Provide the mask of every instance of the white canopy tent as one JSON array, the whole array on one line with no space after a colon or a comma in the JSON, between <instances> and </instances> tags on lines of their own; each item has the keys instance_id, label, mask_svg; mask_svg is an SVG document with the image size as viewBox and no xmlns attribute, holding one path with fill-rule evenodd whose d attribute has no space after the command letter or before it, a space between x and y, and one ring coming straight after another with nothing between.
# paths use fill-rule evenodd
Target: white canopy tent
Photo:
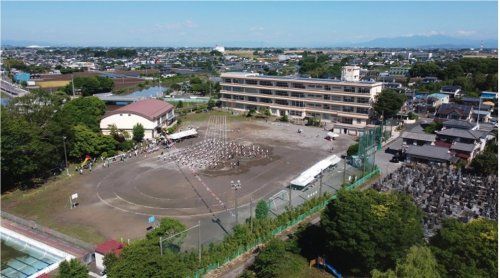
<instances>
[{"instance_id":1,"label":"white canopy tent","mask_svg":"<svg viewBox=\"0 0 500 278\"><path fill-rule=\"evenodd\" d=\"M179 132L169 135L167 135L167 138L171 140L179 140L184 138L193 136L197 136L198 133L197 133L196 129L192 128L194 129L190 129Z\"/></svg>"},{"instance_id":2,"label":"white canopy tent","mask_svg":"<svg viewBox=\"0 0 500 278\"><path fill-rule=\"evenodd\" d=\"M300 174L298 177L291 181L291 185L297 187L303 188L305 187L315 180L315 179L321 172L330 167L340 162L340 158L335 155L332 155L318 162Z\"/></svg>"}]
</instances>

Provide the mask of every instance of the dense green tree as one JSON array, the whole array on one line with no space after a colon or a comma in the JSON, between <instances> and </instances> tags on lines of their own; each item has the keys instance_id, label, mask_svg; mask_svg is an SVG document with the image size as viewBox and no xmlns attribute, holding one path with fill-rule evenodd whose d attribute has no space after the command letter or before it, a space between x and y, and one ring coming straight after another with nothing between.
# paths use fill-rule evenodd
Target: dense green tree
<instances>
[{"instance_id":1,"label":"dense green tree","mask_svg":"<svg viewBox=\"0 0 500 278\"><path fill-rule=\"evenodd\" d=\"M443 128L443 124L440 122L435 122L433 121L424 128L424 132L429 134L433 134L437 131L439 131Z\"/></svg>"},{"instance_id":2,"label":"dense green tree","mask_svg":"<svg viewBox=\"0 0 500 278\"><path fill-rule=\"evenodd\" d=\"M257 257L252 268L254 270L257 277L267 278L282 277L300 277L299 274L306 263L305 259L287 250L287 243L284 242L278 239L272 239L261 253Z\"/></svg>"},{"instance_id":3,"label":"dense green tree","mask_svg":"<svg viewBox=\"0 0 500 278\"><path fill-rule=\"evenodd\" d=\"M269 212L269 208L267 202L264 200L259 200L256 206L255 211L255 215L256 219L263 219L267 218Z\"/></svg>"},{"instance_id":4,"label":"dense green tree","mask_svg":"<svg viewBox=\"0 0 500 278\"><path fill-rule=\"evenodd\" d=\"M207 105L208 110L211 110L215 107L216 103L214 99L212 98L210 98Z\"/></svg>"},{"instance_id":5,"label":"dense green tree","mask_svg":"<svg viewBox=\"0 0 500 278\"><path fill-rule=\"evenodd\" d=\"M64 89L64 90L68 95L72 95L73 83L74 83L75 90L80 90L83 97L84 96L91 96L97 93L104 93L112 91L114 84L113 80L111 78L98 76L92 76L88 77L75 77L72 82L69 83Z\"/></svg>"},{"instance_id":6,"label":"dense green tree","mask_svg":"<svg viewBox=\"0 0 500 278\"><path fill-rule=\"evenodd\" d=\"M136 142L140 142L143 140L144 136L144 128L141 123L137 123L137 124L133 126L133 131L132 129L133 136L133 140Z\"/></svg>"},{"instance_id":7,"label":"dense green tree","mask_svg":"<svg viewBox=\"0 0 500 278\"><path fill-rule=\"evenodd\" d=\"M350 145L347 151L347 155L350 156L356 155L358 153L359 147L359 143L355 143L355 144Z\"/></svg>"},{"instance_id":8,"label":"dense green tree","mask_svg":"<svg viewBox=\"0 0 500 278\"><path fill-rule=\"evenodd\" d=\"M430 241L430 245L439 265L442 276L447 277L498 277L498 261L497 257L498 245L498 229L497 222L480 218L467 223L462 223L454 219L448 219L444 221L442 227Z\"/></svg>"},{"instance_id":9,"label":"dense green tree","mask_svg":"<svg viewBox=\"0 0 500 278\"><path fill-rule=\"evenodd\" d=\"M375 104L374 108L378 115L382 116L386 119L394 117L400 110L406 100L406 96L405 95L394 90L388 89L384 89L381 93L377 95Z\"/></svg>"},{"instance_id":10,"label":"dense green tree","mask_svg":"<svg viewBox=\"0 0 500 278\"><path fill-rule=\"evenodd\" d=\"M88 270L87 266L80 262L79 260L75 259L71 259L69 262L65 260L59 264L59 273L58 277L61 278L87 278L88 276Z\"/></svg>"},{"instance_id":11,"label":"dense green tree","mask_svg":"<svg viewBox=\"0 0 500 278\"><path fill-rule=\"evenodd\" d=\"M36 182L35 178L44 178L49 176L52 171L59 167L62 160L62 137L59 137L58 145L54 145L50 143L51 138L44 137L46 130L35 122L30 122L26 119L22 117L17 117L5 109L1 109L1 116L2 121L1 128L1 148L2 152L1 159L1 164L2 192L10 189L16 186L20 185L24 188L31 186Z\"/></svg>"},{"instance_id":12,"label":"dense green tree","mask_svg":"<svg viewBox=\"0 0 500 278\"><path fill-rule=\"evenodd\" d=\"M412 246L423 242L422 213L414 204L410 197L399 193L383 194L373 190L359 191L352 191L340 190L337 195L337 200L327 206L321 217L321 226L325 234L325 246L328 252L328 256L334 260L336 265L343 271L359 275L366 275L373 269L385 270L395 266L396 260L403 257L407 250Z\"/></svg>"},{"instance_id":13,"label":"dense green tree","mask_svg":"<svg viewBox=\"0 0 500 278\"><path fill-rule=\"evenodd\" d=\"M377 270L373 270L371 273L373 278L411 278L415 277L430 278L439 278L440 276L436 259L432 253L430 248L422 246L412 246L408 251L408 252L403 260L398 261L397 265L395 270L390 269L385 272L381 272Z\"/></svg>"},{"instance_id":14,"label":"dense green tree","mask_svg":"<svg viewBox=\"0 0 500 278\"><path fill-rule=\"evenodd\" d=\"M80 160L84 158L87 154L92 157L96 157L101 155L101 154L105 153L109 156L112 155L118 146L118 142L110 136L102 135L94 132L86 126L80 124L73 127L74 137L72 146L68 156L76 160Z\"/></svg>"},{"instance_id":15,"label":"dense green tree","mask_svg":"<svg viewBox=\"0 0 500 278\"><path fill-rule=\"evenodd\" d=\"M74 126L80 124L84 124L95 132L100 132L100 121L106 110L106 106L104 102L98 98L92 96L90 97L83 97L72 100L65 104L62 108L60 117L64 117L68 122L69 126Z\"/></svg>"}]
</instances>

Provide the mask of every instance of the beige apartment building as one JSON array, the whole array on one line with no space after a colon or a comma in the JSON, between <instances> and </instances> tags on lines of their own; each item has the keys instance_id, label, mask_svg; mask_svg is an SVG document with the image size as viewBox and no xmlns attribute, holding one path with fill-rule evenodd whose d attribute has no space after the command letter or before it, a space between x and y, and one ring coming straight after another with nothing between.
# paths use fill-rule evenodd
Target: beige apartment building
<instances>
[{"instance_id":1,"label":"beige apartment building","mask_svg":"<svg viewBox=\"0 0 500 278\"><path fill-rule=\"evenodd\" d=\"M359 81L359 67L353 66L343 67L341 80L267 76L255 73L233 72L221 73L222 84L221 99L223 107L239 111L259 110L269 108L272 115L279 116L286 115L290 118L296 118L303 119L309 117L317 118L324 122L334 122L334 131L339 133L356 135L366 127L373 112L373 105L376 95L382 91L382 83Z\"/></svg>"}]
</instances>

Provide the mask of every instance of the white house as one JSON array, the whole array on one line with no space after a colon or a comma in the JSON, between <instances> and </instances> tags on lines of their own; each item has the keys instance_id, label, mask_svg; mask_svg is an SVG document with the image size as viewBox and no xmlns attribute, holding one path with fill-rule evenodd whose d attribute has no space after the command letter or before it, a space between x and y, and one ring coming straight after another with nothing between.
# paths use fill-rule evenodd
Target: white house
<instances>
[{"instance_id":1,"label":"white house","mask_svg":"<svg viewBox=\"0 0 500 278\"><path fill-rule=\"evenodd\" d=\"M115 125L118 130L127 131L132 134L133 127L137 124L141 124L144 128L145 131L144 138L149 139L156 137L161 132L161 128L169 126L175 119L174 106L162 100L152 99L138 101L106 113L100 123L100 127L103 134L109 134L111 125Z\"/></svg>"}]
</instances>

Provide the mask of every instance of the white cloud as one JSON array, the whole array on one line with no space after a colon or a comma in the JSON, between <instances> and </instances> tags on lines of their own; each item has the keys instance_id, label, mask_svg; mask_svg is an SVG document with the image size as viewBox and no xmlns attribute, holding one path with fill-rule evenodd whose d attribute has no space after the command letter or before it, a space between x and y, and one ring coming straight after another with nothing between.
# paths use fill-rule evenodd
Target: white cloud
<instances>
[{"instance_id":1,"label":"white cloud","mask_svg":"<svg viewBox=\"0 0 500 278\"><path fill-rule=\"evenodd\" d=\"M456 30L456 35L459 36L467 37L470 36L474 35L478 32L474 30L458 30L457 32Z\"/></svg>"}]
</instances>

